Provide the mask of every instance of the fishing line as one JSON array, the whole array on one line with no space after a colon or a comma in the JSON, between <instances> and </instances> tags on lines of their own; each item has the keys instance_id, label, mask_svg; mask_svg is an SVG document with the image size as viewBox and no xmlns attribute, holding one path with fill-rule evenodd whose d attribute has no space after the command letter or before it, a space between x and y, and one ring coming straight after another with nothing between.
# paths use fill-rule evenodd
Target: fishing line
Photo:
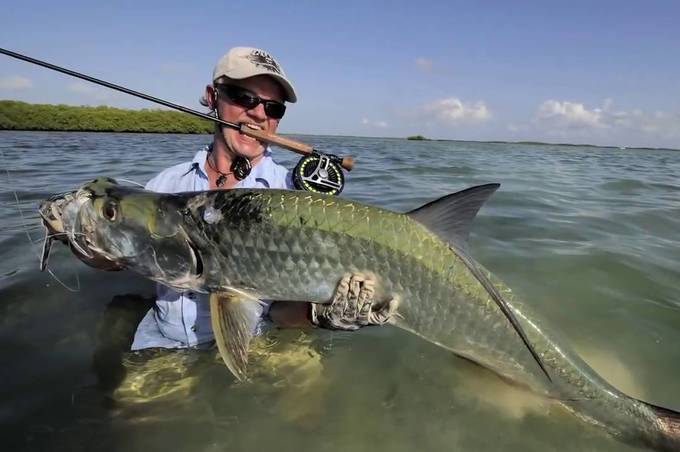
<instances>
[{"instance_id":1,"label":"fishing line","mask_svg":"<svg viewBox=\"0 0 680 452\"><path fill-rule=\"evenodd\" d=\"M76 235L85 236L85 234L75 232L75 222L72 226L72 230L67 233L69 238L69 245L73 247L79 253L90 259L94 259L95 256L88 251L83 248L75 239Z\"/></svg>"},{"instance_id":2,"label":"fishing line","mask_svg":"<svg viewBox=\"0 0 680 452\"><path fill-rule=\"evenodd\" d=\"M52 234L48 234L48 238L53 238L63 236L67 236L65 237L69 238L77 236L81 236L86 237L86 235L87 234L78 232L78 233L72 231L70 232L57 232Z\"/></svg>"},{"instance_id":3,"label":"fishing line","mask_svg":"<svg viewBox=\"0 0 680 452\"><path fill-rule=\"evenodd\" d=\"M23 213L18 195L15 189L11 189L14 196L17 212L18 210L21 220L21 225L23 228L30 245L30 247L38 259L40 259L40 254L35 250L35 245L39 245L31 237L27 224L28 223ZM53 279L63 287L69 291L75 293L79 292L81 287L78 271L76 269L74 276L75 276L76 284L75 288L70 287L54 274L54 273L48 266L46 269ZM5 156L4 151L0 148L0 157L1 155L4 164L8 187L12 187L11 178L7 163L8 161Z\"/></svg>"},{"instance_id":4,"label":"fishing line","mask_svg":"<svg viewBox=\"0 0 680 452\"><path fill-rule=\"evenodd\" d=\"M115 178L116 181L121 181L129 183L140 187L145 188L145 185L138 182L132 180L119 178Z\"/></svg>"}]
</instances>

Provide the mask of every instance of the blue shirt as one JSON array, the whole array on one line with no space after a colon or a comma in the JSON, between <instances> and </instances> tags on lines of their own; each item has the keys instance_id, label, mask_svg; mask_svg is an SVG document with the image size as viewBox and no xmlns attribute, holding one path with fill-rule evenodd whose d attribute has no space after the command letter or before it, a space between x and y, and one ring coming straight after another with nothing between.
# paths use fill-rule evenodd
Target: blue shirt
<instances>
[{"instance_id":1,"label":"blue shirt","mask_svg":"<svg viewBox=\"0 0 680 452\"><path fill-rule=\"evenodd\" d=\"M172 348L183 348L211 342L214 337L212 333L208 295L190 291L179 292L171 288L158 284L156 305L147 313L138 326L131 349L136 350L153 347ZM209 190L209 181L205 169L208 147L195 154L193 161L178 164L163 171L147 183L145 189L161 193L173 193ZM243 180L238 183L234 188L266 188L293 189L291 172L275 162L271 156L271 151L267 148L263 157L252 169L251 173Z\"/></svg>"}]
</instances>

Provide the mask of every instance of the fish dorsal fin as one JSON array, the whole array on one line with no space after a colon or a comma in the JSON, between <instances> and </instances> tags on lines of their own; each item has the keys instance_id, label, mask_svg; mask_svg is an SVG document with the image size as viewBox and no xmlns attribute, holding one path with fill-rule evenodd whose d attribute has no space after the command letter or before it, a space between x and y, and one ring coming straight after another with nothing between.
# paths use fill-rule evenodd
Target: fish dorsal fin
<instances>
[{"instance_id":1,"label":"fish dorsal fin","mask_svg":"<svg viewBox=\"0 0 680 452\"><path fill-rule=\"evenodd\" d=\"M262 302L257 299L239 291L225 291L210 294L210 306L212 327L218 349L225 364L239 381L243 381L247 378L246 371L248 359L248 348L255 329L260 319L262 311L261 306Z\"/></svg>"},{"instance_id":2,"label":"fish dorsal fin","mask_svg":"<svg viewBox=\"0 0 680 452\"><path fill-rule=\"evenodd\" d=\"M470 226L477 213L486 200L499 188L500 184L493 183L472 187L440 198L411 211L406 214L432 231L441 239L459 248L464 248L469 236Z\"/></svg>"}]
</instances>

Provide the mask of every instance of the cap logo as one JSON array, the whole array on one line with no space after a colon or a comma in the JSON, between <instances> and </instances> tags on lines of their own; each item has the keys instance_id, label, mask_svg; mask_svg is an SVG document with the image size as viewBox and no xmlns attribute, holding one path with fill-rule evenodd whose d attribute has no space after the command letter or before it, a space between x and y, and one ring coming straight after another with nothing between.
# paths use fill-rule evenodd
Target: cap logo
<instances>
[{"instance_id":1,"label":"cap logo","mask_svg":"<svg viewBox=\"0 0 680 452\"><path fill-rule=\"evenodd\" d=\"M246 58L253 64L259 67L263 67L270 71L281 75L281 70L277 62L267 53L263 51L259 50L253 50Z\"/></svg>"}]
</instances>

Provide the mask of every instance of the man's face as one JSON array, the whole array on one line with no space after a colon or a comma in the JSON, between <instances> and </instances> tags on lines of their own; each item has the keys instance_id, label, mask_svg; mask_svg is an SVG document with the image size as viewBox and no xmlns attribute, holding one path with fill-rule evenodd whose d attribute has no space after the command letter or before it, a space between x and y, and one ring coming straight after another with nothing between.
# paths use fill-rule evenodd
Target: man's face
<instances>
[{"instance_id":1,"label":"man's face","mask_svg":"<svg viewBox=\"0 0 680 452\"><path fill-rule=\"evenodd\" d=\"M224 92L220 91L217 97L217 106L220 118L226 121L236 123L244 123L254 125L269 133L275 133L280 120L267 117L262 102L250 110L231 101ZM249 158L252 162L264 153L265 145L254 139L242 134L238 130L222 127L222 135L229 149L240 155ZM230 81L229 84L244 88L263 99L283 102L284 98L283 90L278 83L268 76L258 76L245 79Z\"/></svg>"}]
</instances>

